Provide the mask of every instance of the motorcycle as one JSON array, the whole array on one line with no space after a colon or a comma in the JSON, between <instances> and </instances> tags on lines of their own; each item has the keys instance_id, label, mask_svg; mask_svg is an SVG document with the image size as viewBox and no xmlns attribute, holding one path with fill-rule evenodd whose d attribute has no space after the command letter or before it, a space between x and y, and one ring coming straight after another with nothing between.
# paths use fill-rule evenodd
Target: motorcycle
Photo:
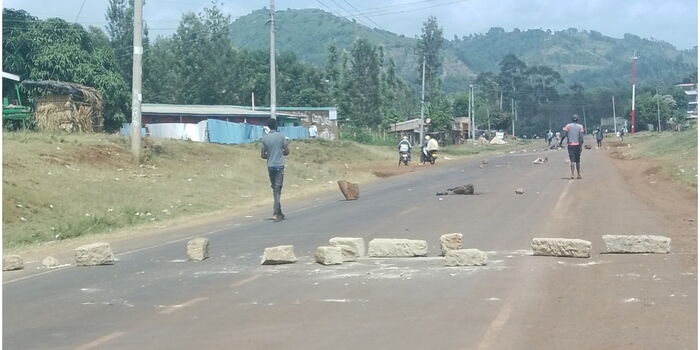
<instances>
[{"instance_id":1,"label":"motorcycle","mask_svg":"<svg viewBox=\"0 0 700 350\"><path fill-rule=\"evenodd\" d=\"M423 146L421 153L421 163L429 163L434 165L437 158L437 150L426 151Z\"/></svg>"},{"instance_id":2,"label":"motorcycle","mask_svg":"<svg viewBox=\"0 0 700 350\"><path fill-rule=\"evenodd\" d=\"M410 159L408 151L400 151L399 154L399 161L398 165L400 166L402 162L405 166L408 166L408 163Z\"/></svg>"}]
</instances>

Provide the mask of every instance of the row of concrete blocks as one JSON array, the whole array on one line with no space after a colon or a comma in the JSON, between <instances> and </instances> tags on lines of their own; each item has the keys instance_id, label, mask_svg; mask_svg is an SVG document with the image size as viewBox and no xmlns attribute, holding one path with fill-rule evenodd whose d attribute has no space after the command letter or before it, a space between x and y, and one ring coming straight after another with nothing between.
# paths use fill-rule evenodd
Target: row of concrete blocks
<instances>
[{"instance_id":1,"label":"row of concrete blocks","mask_svg":"<svg viewBox=\"0 0 700 350\"><path fill-rule=\"evenodd\" d=\"M670 253L670 248L671 240L669 237L653 235L603 235L602 238L605 245L605 253L642 253L665 254ZM590 241L578 239L552 238L533 238L532 243L532 247L533 255L546 256L589 258L592 245Z\"/></svg>"},{"instance_id":2,"label":"row of concrete blocks","mask_svg":"<svg viewBox=\"0 0 700 350\"><path fill-rule=\"evenodd\" d=\"M334 237L329 240L330 245L318 247L314 255L317 263L325 265L335 265L350 261L355 261L359 257L365 256L365 246L363 238L343 237ZM370 241L368 246L367 255L371 257L382 258L420 257L427 256L428 241L423 240L378 238ZM452 233L441 236L441 249L447 266L474 266L486 264L486 253L476 249L462 249L462 233ZM262 261L262 265L269 265L293 263L297 261L292 245L283 245L285 246L269 247L264 249Z\"/></svg>"},{"instance_id":3,"label":"row of concrete blocks","mask_svg":"<svg viewBox=\"0 0 700 350\"><path fill-rule=\"evenodd\" d=\"M645 235L602 235L606 248L606 253L648 253L665 254L670 252L671 239L663 236ZM335 237L328 241L331 245L318 247L315 253L315 261L324 265L342 264L347 261L354 261L359 257L364 256L364 238ZM532 243L533 256L549 256L586 258L590 257L592 242L579 239L553 238L533 238ZM423 240L377 238L369 242L368 256L381 258L394 257L419 257L427 255L427 242ZM486 253L477 249L462 249L462 233L453 233L440 236L441 252L445 257L445 266L474 266L485 265L487 260ZM265 248L261 264L266 265L293 263L297 261L292 245Z\"/></svg>"},{"instance_id":4,"label":"row of concrete blocks","mask_svg":"<svg viewBox=\"0 0 700 350\"><path fill-rule=\"evenodd\" d=\"M109 264L113 264L115 260L109 243L98 242L77 247L74 251L74 260L76 266L92 266ZM208 249L209 243L208 238L196 238L187 242L186 248L188 257L190 261L201 261L209 257ZM24 263L22 257L18 255L8 255L3 257L3 271L19 270L24 268ZM55 258L49 256L41 262L47 268L51 268L62 267Z\"/></svg>"}]
</instances>

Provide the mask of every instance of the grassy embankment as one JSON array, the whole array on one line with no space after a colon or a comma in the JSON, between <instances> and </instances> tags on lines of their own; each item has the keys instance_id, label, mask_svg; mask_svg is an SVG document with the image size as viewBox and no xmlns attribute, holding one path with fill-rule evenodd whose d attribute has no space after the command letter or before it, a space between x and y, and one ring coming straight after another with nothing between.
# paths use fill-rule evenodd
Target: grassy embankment
<instances>
[{"instance_id":1,"label":"grassy embankment","mask_svg":"<svg viewBox=\"0 0 700 350\"><path fill-rule=\"evenodd\" d=\"M113 231L134 226L156 226L177 218L188 218L198 214L243 210L258 205L269 205L271 194L264 160L260 159L259 143L235 146L167 140L147 140L145 150L146 160L144 165L138 166L131 163L128 138L105 134L87 135L5 132L3 136L3 248L7 251L30 247L38 243ZM394 148L362 145L345 141L333 142L317 141L293 141L285 175L284 200L307 196L325 190L337 190L336 181L340 179L363 183L373 180L382 168L396 169ZM481 146L461 145L443 149L444 153L457 156L488 152L504 152L523 145L510 144L501 146Z\"/></svg>"},{"instance_id":2,"label":"grassy embankment","mask_svg":"<svg viewBox=\"0 0 700 350\"><path fill-rule=\"evenodd\" d=\"M698 179L697 174L698 157L697 146L697 128L693 128L680 132L664 132L660 133L650 132L644 132L638 133L633 136L625 136L625 143L629 143L632 147L623 151L625 158L632 159L640 159L649 160L657 163L661 168L662 174L676 181L685 187L697 190Z\"/></svg>"}]
</instances>

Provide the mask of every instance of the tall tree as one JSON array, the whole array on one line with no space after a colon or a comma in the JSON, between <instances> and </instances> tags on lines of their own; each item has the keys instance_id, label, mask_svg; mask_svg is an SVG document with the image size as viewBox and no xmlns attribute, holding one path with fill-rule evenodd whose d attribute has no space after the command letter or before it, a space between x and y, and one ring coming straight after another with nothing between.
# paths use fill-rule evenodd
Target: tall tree
<instances>
[{"instance_id":1,"label":"tall tree","mask_svg":"<svg viewBox=\"0 0 700 350\"><path fill-rule=\"evenodd\" d=\"M382 119L381 112L380 69L380 65L377 48L366 39L362 38L358 38L353 43L350 53L350 66L344 80L344 98L340 105L341 110L350 119L353 124L361 126L376 126L380 124Z\"/></svg>"},{"instance_id":2,"label":"tall tree","mask_svg":"<svg viewBox=\"0 0 700 350\"><path fill-rule=\"evenodd\" d=\"M416 52L418 67L417 66L418 78L417 80L420 87L422 78L423 66L423 57L425 57L425 72L426 90L431 93L438 90L440 85L439 81L442 73L442 61L441 50L444 44L443 31L438 25L437 20L434 16L430 16L427 21L423 23L422 32L416 47Z\"/></svg>"}]
</instances>

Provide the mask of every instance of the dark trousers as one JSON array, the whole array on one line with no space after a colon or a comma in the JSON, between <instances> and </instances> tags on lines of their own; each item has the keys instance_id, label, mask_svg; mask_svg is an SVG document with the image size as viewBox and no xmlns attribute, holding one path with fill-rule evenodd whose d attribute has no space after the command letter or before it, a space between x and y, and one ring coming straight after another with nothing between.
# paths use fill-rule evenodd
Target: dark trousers
<instances>
[{"instance_id":1,"label":"dark trousers","mask_svg":"<svg viewBox=\"0 0 700 350\"><path fill-rule=\"evenodd\" d=\"M284 171L284 166L279 166L277 167L268 167L268 171L272 189L274 202L273 207L273 215L282 215L281 206L280 200L283 183Z\"/></svg>"}]
</instances>

